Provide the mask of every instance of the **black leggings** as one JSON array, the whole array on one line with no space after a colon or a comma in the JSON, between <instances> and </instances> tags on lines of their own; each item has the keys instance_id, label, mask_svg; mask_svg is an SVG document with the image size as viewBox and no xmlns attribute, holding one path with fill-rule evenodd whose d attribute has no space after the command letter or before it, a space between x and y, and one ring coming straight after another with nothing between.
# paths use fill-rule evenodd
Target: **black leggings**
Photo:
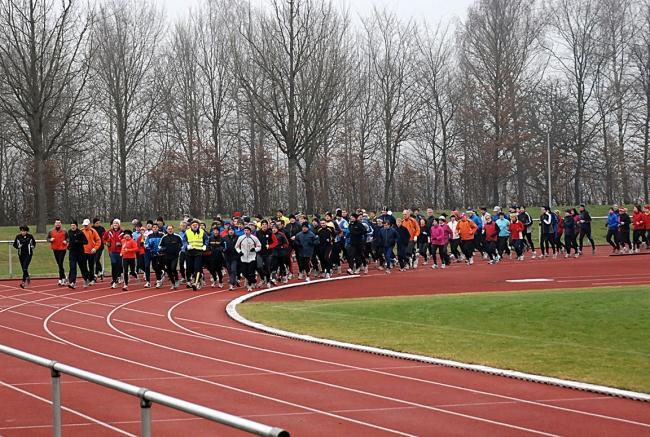
<instances>
[{"instance_id":1,"label":"black leggings","mask_svg":"<svg viewBox=\"0 0 650 437\"><path fill-rule=\"evenodd\" d=\"M497 246L498 244L498 251L499 257L502 257L504 252L510 255L511 253L508 243L508 237L504 236L499 236Z\"/></svg>"},{"instance_id":2,"label":"black leggings","mask_svg":"<svg viewBox=\"0 0 650 437\"><path fill-rule=\"evenodd\" d=\"M524 234L525 240L525 244L527 244L529 246L530 250L535 251L535 248L534 243L532 237L532 233L530 232L525 232Z\"/></svg>"},{"instance_id":3,"label":"black leggings","mask_svg":"<svg viewBox=\"0 0 650 437\"><path fill-rule=\"evenodd\" d=\"M435 244L437 245L432 245L432 260L434 265L438 264L437 263L436 254L438 251L440 258L440 263L441 265L445 264L449 264L449 258L447 254L447 246L445 245L439 245Z\"/></svg>"},{"instance_id":4,"label":"black leggings","mask_svg":"<svg viewBox=\"0 0 650 437\"><path fill-rule=\"evenodd\" d=\"M490 241L486 240L484 244L484 248L486 253L488 254L490 260L494 260L498 257L497 248L496 249L497 242L492 240Z\"/></svg>"},{"instance_id":5,"label":"black leggings","mask_svg":"<svg viewBox=\"0 0 650 437\"><path fill-rule=\"evenodd\" d=\"M179 281L178 280L178 274L177 269L178 257L174 257L170 258L165 258L165 270L171 281L173 285L174 284Z\"/></svg>"},{"instance_id":6,"label":"black leggings","mask_svg":"<svg viewBox=\"0 0 650 437\"><path fill-rule=\"evenodd\" d=\"M220 252L213 252L210 258L209 269L213 280L217 281L218 278L218 283L223 283L223 269L224 263L223 254Z\"/></svg>"},{"instance_id":7,"label":"black leggings","mask_svg":"<svg viewBox=\"0 0 650 437\"><path fill-rule=\"evenodd\" d=\"M134 258L123 258L123 268L124 276L123 274L124 286L128 286L129 279L129 275L128 273L129 271L133 272L135 271L136 263L136 259Z\"/></svg>"},{"instance_id":8,"label":"black leggings","mask_svg":"<svg viewBox=\"0 0 650 437\"><path fill-rule=\"evenodd\" d=\"M613 249L618 250L620 249L620 244L619 240L618 231L614 229L608 229L606 237L607 242Z\"/></svg>"},{"instance_id":9,"label":"black leggings","mask_svg":"<svg viewBox=\"0 0 650 437\"><path fill-rule=\"evenodd\" d=\"M59 277L60 281L65 279L64 262L66 254L66 250L54 250L53 252L58 267Z\"/></svg>"},{"instance_id":10,"label":"black leggings","mask_svg":"<svg viewBox=\"0 0 650 437\"><path fill-rule=\"evenodd\" d=\"M303 272L308 275L310 271L310 264L311 258L309 257L305 257L299 256L298 259L299 272L303 274Z\"/></svg>"},{"instance_id":11,"label":"black leggings","mask_svg":"<svg viewBox=\"0 0 650 437\"><path fill-rule=\"evenodd\" d=\"M583 243L585 236L586 236L591 244L592 250L595 250L595 243L591 233L591 228L584 228L584 224L583 223L583 227L580 231L579 244L579 248L581 252L583 249Z\"/></svg>"},{"instance_id":12,"label":"black leggings","mask_svg":"<svg viewBox=\"0 0 650 437\"><path fill-rule=\"evenodd\" d=\"M633 233L633 239L634 249L640 249L641 243L645 238L644 239L646 230L634 230Z\"/></svg>"},{"instance_id":13,"label":"black leggings","mask_svg":"<svg viewBox=\"0 0 650 437\"><path fill-rule=\"evenodd\" d=\"M625 230L627 231L619 231L619 238L620 246L623 247L627 246L627 247L631 249L632 247L630 239L630 234L629 230Z\"/></svg>"},{"instance_id":14,"label":"black leggings","mask_svg":"<svg viewBox=\"0 0 650 437\"><path fill-rule=\"evenodd\" d=\"M319 245L317 249L318 253L318 258L320 262L321 268L324 273L331 273L331 269L330 258L332 247L329 245Z\"/></svg>"},{"instance_id":15,"label":"black leggings","mask_svg":"<svg viewBox=\"0 0 650 437\"><path fill-rule=\"evenodd\" d=\"M565 246L566 254L569 255L571 254L571 249L573 248L576 254L578 253L578 247L576 241L575 235L570 235L565 233L564 237L565 239Z\"/></svg>"},{"instance_id":16,"label":"black leggings","mask_svg":"<svg viewBox=\"0 0 650 437\"><path fill-rule=\"evenodd\" d=\"M542 255L547 255L549 250L549 245L554 255L556 252L555 235L550 233L541 233L540 236L540 247Z\"/></svg>"},{"instance_id":17,"label":"black leggings","mask_svg":"<svg viewBox=\"0 0 650 437\"><path fill-rule=\"evenodd\" d=\"M27 254L25 255L19 254L19 260L21 265L22 271L22 281L24 282L29 278L29 274L28 270L32 259L32 254Z\"/></svg>"},{"instance_id":18,"label":"black leggings","mask_svg":"<svg viewBox=\"0 0 650 437\"><path fill-rule=\"evenodd\" d=\"M244 262L241 263L242 271L244 276L247 281L248 286L253 286L256 282L256 260L248 263Z\"/></svg>"},{"instance_id":19,"label":"black leggings","mask_svg":"<svg viewBox=\"0 0 650 437\"><path fill-rule=\"evenodd\" d=\"M467 260L469 260L473 257L474 247L474 240L462 240L461 243L461 249Z\"/></svg>"}]
</instances>

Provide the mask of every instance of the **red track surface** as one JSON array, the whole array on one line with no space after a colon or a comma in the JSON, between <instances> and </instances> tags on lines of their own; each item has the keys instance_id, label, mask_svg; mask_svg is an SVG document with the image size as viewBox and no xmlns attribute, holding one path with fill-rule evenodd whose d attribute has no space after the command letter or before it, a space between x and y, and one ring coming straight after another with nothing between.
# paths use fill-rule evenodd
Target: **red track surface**
<instances>
[{"instance_id":1,"label":"red track surface","mask_svg":"<svg viewBox=\"0 0 650 437\"><path fill-rule=\"evenodd\" d=\"M141 289L139 283L129 292L111 290L106 283L87 290L58 289L51 281L34 281L30 290L22 290L13 282L0 283L0 342L29 352L289 430L294 435L524 435L650 435L650 404L442 367L416 363L289 340L256 332L233 322L225 315L224 306L238 294L210 288L197 293ZM587 257L577 260L549 260L521 263L505 262L493 267L480 262L472 267L458 264L445 271L426 269L387 276L377 272L366 278L301 287L267 295L263 299L297 299L565 287L649 283L648 256ZM51 435L49 404L32 396L50 399L49 371L5 356L0 356L0 435ZM64 413L64 435L113 435L107 424L131 434L139 433L139 407L135 399L64 376L63 381L63 405L75 411ZM153 430L158 435L236 435L240 433L155 405L153 409ZM506 283L507 279L554 278L544 283Z\"/></svg>"}]
</instances>

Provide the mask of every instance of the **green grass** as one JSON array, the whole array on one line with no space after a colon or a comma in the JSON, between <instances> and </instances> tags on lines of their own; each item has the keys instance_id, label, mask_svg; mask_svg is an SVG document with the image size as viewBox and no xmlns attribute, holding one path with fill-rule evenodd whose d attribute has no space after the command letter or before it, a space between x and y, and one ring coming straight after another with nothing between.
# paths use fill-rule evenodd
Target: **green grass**
<instances>
[{"instance_id":1,"label":"green grass","mask_svg":"<svg viewBox=\"0 0 650 437\"><path fill-rule=\"evenodd\" d=\"M240 312L249 319L289 331L399 351L486 365L646 392L650 391L650 290L646 287L629 287L514 293L493 293L269 303L256 302L240 305Z\"/></svg>"}]
</instances>

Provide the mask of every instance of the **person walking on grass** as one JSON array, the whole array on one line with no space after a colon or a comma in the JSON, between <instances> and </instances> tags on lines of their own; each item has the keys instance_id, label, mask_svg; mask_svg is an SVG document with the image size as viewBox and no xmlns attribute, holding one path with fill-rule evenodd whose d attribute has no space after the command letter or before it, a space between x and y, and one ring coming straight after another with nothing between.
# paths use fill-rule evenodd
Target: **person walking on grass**
<instances>
[{"instance_id":1,"label":"person walking on grass","mask_svg":"<svg viewBox=\"0 0 650 437\"><path fill-rule=\"evenodd\" d=\"M47 240L50 244L50 247L53 253L58 269L59 279L58 286L66 286L66 277L64 267L64 262L67 250L67 232L62 227L62 223L60 219L56 219L54 223L54 228L47 233Z\"/></svg>"},{"instance_id":2,"label":"person walking on grass","mask_svg":"<svg viewBox=\"0 0 650 437\"><path fill-rule=\"evenodd\" d=\"M36 247L36 241L31 233L29 233L29 227L25 225L19 227L19 234L14 238L13 247L18 250L18 255L22 271L22 279L20 287L24 289L26 285L30 283L29 266L31 262L35 247Z\"/></svg>"},{"instance_id":3,"label":"person walking on grass","mask_svg":"<svg viewBox=\"0 0 650 437\"><path fill-rule=\"evenodd\" d=\"M131 230L128 229L123 231L123 237L120 255L123 261L124 283L122 289L124 291L128 291L129 271L134 272L136 265L136 260L138 252L138 245L133 239Z\"/></svg>"},{"instance_id":4,"label":"person walking on grass","mask_svg":"<svg viewBox=\"0 0 650 437\"><path fill-rule=\"evenodd\" d=\"M79 268L84 279L88 278L87 264L84 260L84 247L88 242L85 235L78 227L78 223L76 220L71 222L70 228L67 232L67 238L66 236L68 250L69 266L68 287L72 289L76 289L77 268Z\"/></svg>"}]
</instances>

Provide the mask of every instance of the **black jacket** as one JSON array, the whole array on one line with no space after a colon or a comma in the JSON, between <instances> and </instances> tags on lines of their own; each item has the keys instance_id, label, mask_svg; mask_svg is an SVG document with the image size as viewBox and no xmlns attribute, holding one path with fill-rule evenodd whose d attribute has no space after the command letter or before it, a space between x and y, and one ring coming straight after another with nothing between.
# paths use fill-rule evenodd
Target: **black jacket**
<instances>
[{"instance_id":1,"label":"black jacket","mask_svg":"<svg viewBox=\"0 0 650 437\"><path fill-rule=\"evenodd\" d=\"M319 239L319 243L320 247L325 247L333 245L335 238L335 234L333 229L328 226L324 227L326 228L319 227L316 232Z\"/></svg>"},{"instance_id":2,"label":"black jacket","mask_svg":"<svg viewBox=\"0 0 650 437\"><path fill-rule=\"evenodd\" d=\"M87 238L78 227L75 231L69 230L67 231L68 251L75 253L83 253L84 249L84 245L88 243Z\"/></svg>"},{"instance_id":3,"label":"black jacket","mask_svg":"<svg viewBox=\"0 0 650 437\"><path fill-rule=\"evenodd\" d=\"M179 256L179 252L180 253L183 246L183 241L179 234L165 234L160 241L159 246L159 253L169 259L172 259Z\"/></svg>"},{"instance_id":4,"label":"black jacket","mask_svg":"<svg viewBox=\"0 0 650 437\"><path fill-rule=\"evenodd\" d=\"M358 221L350 222L348 230L349 230L350 245L357 245L361 244L365 242L366 229L362 223Z\"/></svg>"},{"instance_id":5,"label":"black jacket","mask_svg":"<svg viewBox=\"0 0 650 437\"><path fill-rule=\"evenodd\" d=\"M25 256L32 255L34 249L36 245L36 242L34 238L31 234L27 233L26 235L18 234L15 238L13 243L13 247L17 249L20 256Z\"/></svg>"},{"instance_id":6,"label":"black jacket","mask_svg":"<svg viewBox=\"0 0 650 437\"><path fill-rule=\"evenodd\" d=\"M239 259L240 257L239 253L235 250L235 246L238 238L236 235L226 235L222 240L223 251L226 261L230 262Z\"/></svg>"}]
</instances>

